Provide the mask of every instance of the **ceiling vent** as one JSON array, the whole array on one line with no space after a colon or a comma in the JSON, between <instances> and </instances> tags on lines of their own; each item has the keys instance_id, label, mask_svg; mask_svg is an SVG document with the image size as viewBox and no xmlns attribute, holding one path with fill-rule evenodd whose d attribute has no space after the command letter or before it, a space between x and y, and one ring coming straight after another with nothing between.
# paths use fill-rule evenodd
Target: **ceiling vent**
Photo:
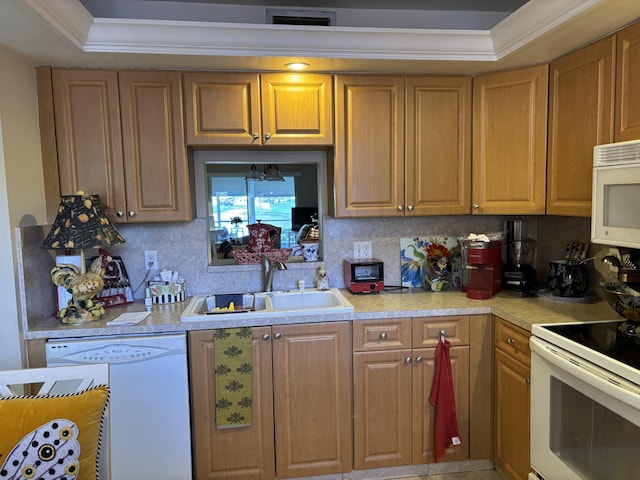
<instances>
[{"instance_id":1,"label":"ceiling vent","mask_svg":"<svg viewBox=\"0 0 640 480\"><path fill-rule=\"evenodd\" d=\"M328 11L299 10L267 9L267 24L288 25L328 26L332 26L336 25L336 13Z\"/></svg>"}]
</instances>

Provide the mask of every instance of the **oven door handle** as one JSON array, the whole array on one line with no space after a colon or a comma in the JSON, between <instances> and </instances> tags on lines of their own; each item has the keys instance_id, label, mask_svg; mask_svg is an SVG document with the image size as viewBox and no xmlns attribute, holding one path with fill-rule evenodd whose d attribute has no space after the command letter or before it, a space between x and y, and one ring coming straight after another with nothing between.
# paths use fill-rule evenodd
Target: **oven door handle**
<instances>
[{"instance_id":1,"label":"oven door handle","mask_svg":"<svg viewBox=\"0 0 640 480\"><path fill-rule=\"evenodd\" d=\"M535 337L530 337L530 345L532 354L536 354L552 365L565 371L569 374L583 381L597 390L605 392L607 395L635 408L640 410L640 387L612 374L611 373L576 356L555 347Z\"/></svg>"}]
</instances>

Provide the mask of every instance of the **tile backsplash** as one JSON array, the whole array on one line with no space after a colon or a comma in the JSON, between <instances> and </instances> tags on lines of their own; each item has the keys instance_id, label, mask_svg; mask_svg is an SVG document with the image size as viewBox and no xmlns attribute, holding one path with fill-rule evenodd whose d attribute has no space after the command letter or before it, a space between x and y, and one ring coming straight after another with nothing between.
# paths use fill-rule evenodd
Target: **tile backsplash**
<instances>
[{"instance_id":1,"label":"tile backsplash","mask_svg":"<svg viewBox=\"0 0 640 480\"><path fill-rule=\"evenodd\" d=\"M110 254L121 256L128 272L133 290L145 282L144 250L157 250L160 269L177 270L186 281L187 295L210 293L231 293L243 291L259 291L261 287L260 269L259 265L208 266L207 221L201 217L190 222L157 224L118 225L118 229L126 240L125 244L110 248ZM470 234L503 231L505 216L464 215L460 216L342 219L327 217L323 218L323 261L332 286L343 287L342 259L353 257L353 241L371 241L373 256L385 262L385 285L401 285L400 239L406 237L445 235L453 238ZM589 219L568 217L546 217L526 217L528 224L528 236L537 239L536 260L539 282L545 283L547 274L547 262L560 256L567 241L589 241ZM287 270L277 272L274 278L274 289L296 289L299 280L305 280L306 286L315 286L318 263L290 263ZM40 258L43 250L39 246L45 227L25 227L32 230L23 234L22 256ZM31 287L35 284L50 285L49 268L45 267L42 272L28 272L32 277L29 281ZM145 290L141 286L134 294L135 298L142 298Z\"/></svg>"}]
</instances>

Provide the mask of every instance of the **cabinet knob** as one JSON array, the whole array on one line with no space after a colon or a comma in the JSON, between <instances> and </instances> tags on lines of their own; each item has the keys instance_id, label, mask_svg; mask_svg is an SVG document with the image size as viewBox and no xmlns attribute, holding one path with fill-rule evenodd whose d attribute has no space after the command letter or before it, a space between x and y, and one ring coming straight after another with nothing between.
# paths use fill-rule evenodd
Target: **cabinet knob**
<instances>
[{"instance_id":1,"label":"cabinet knob","mask_svg":"<svg viewBox=\"0 0 640 480\"><path fill-rule=\"evenodd\" d=\"M480 206L478 205L480 204L474 203L472 206L473 209L479 209Z\"/></svg>"},{"instance_id":2,"label":"cabinet knob","mask_svg":"<svg viewBox=\"0 0 640 480\"><path fill-rule=\"evenodd\" d=\"M413 211L414 207L413 205L408 205L407 208L408 211Z\"/></svg>"},{"instance_id":3,"label":"cabinet knob","mask_svg":"<svg viewBox=\"0 0 640 480\"><path fill-rule=\"evenodd\" d=\"M515 340L511 338L507 338L506 341L506 343L510 345L514 345L515 344Z\"/></svg>"},{"instance_id":4,"label":"cabinet knob","mask_svg":"<svg viewBox=\"0 0 640 480\"><path fill-rule=\"evenodd\" d=\"M405 208L401 205L398 205L397 208L398 211L403 211L404 209Z\"/></svg>"},{"instance_id":5,"label":"cabinet knob","mask_svg":"<svg viewBox=\"0 0 640 480\"><path fill-rule=\"evenodd\" d=\"M274 339L280 339L282 335L281 333L275 333L274 335Z\"/></svg>"},{"instance_id":6,"label":"cabinet knob","mask_svg":"<svg viewBox=\"0 0 640 480\"><path fill-rule=\"evenodd\" d=\"M264 137L265 139L265 141L267 141L271 138L271 134L269 133L265 133Z\"/></svg>"},{"instance_id":7,"label":"cabinet knob","mask_svg":"<svg viewBox=\"0 0 640 480\"><path fill-rule=\"evenodd\" d=\"M412 363L412 358L409 356L405 358L405 363L409 364Z\"/></svg>"},{"instance_id":8,"label":"cabinet knob","mask_svg":"<svg viewBox=\"0 0 640 480\"><path fill-rule=\"evenodd\" d=\"M416 363L422 363L423 359L423 357L419 356L416 359Z\"/></svg>"},{"instance_id":9,"label":"cabinet knob","mask_svg":"<svg viewBox=\"0 0 640 480\"><path fill-rule=\"evenodd\" d=\"M385 340L389 337L388 336L386 332L382 332L381 334L380 332L380 336L379 334L380 339Z\"/></svg>"},{"instance_id":10,"label":"cabinet knob","mask_svg":"<svg viewBox=\"0 0 640 480\"><path fill-rule=\"evenodd\" d=\"M260 134L256 132L257 133L253 133L252 137L254 140L258 140L260 136Z\"/></svg>"},{"instance_id":11,"label":"cabinet knob","mask_svg":"<svg viewBox=\"0 0 640 480\"><path fill-rule=\"evenodd\" d=\"M531 382L531 379L527 377L526 379L525 377L525 382L527 386L530 386Z\"/></svg>"},{"instance_id":12,"label":"cabinet knob","mask_svg":"<svg viewBox=\"0 0 640 480\"><path fill-rule=\"evenodd\" d=\"M128 212L128 216L130 217L134 217L136 215L135 211L131 210L129 211Z\"/></svg>"},{"instance_id":13,"label":"cabinet knob","mask_svg":"<svg viewBox=\"0 0 640 480\"><path fill-rule=\"evenodd\" d=\"M263 341L264 339L265 341L270 339L270 334L264 334L262 337Z\"/></svg>"},{"instance_id":14,"label":"cabinet knob","mask_svg":"<svg viewBox=\"0 0 640 480\"><path fill-rule=\"evenodd\" d=\"M119 210L116 212L116 216L118 217L122 217L124 216L124 212Z\"/></svg>"}]
</instances>

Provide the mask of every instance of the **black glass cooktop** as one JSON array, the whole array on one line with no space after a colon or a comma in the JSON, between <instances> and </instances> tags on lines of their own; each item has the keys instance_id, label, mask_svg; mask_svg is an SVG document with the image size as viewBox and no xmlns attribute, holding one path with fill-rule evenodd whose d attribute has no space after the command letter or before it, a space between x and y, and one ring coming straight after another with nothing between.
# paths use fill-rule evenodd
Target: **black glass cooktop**
<instances>
[{"instance_id":1,"label":"black glass cooktop","mask_svg":"<svg viewBox=\"0 0 640 480\"><path fill-rule=\"evenodd\" d=\"M572 324L544 325L544 328L582 345L637 369L640 369L640 340L628 337L618 331L618 327L622 322L617 321L611 322Z\"/></svg>"}]
</instances>

